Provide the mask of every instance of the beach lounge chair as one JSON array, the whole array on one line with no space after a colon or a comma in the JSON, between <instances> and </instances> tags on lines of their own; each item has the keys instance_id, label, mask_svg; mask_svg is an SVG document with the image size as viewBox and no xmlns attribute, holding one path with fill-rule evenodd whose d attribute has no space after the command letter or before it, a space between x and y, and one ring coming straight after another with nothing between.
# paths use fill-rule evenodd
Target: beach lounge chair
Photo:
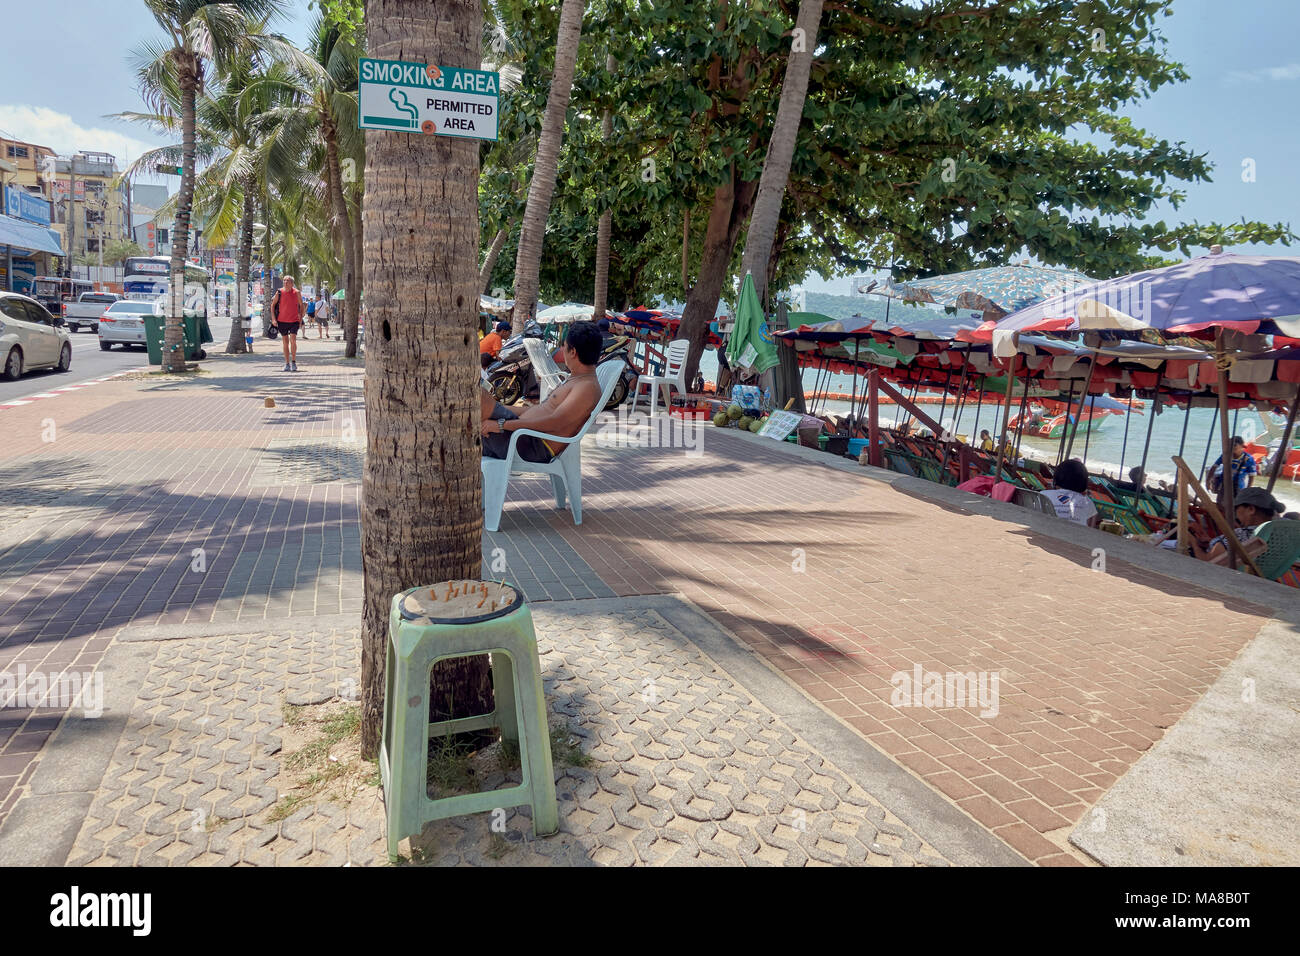
<instances>
[{"instance_id":1,"label":"beach lounge chair","mask_svg":"<svg viewBox=\"0 0 1300 956\"><path fill-rule=\"evenodd\" d=\"M525 337L523 343L533 369L539 383L539 400L544 401L554 389L566 380L568 373L559 367L552 357L551 353L540 339Z\"/></svg>"},{"instance_id":2,"label":"beach lounge chair","mask_svg":"<svg viewBox=\"0 0 1300 956\"><path fill-rule=\"evenodd\" d=\"M1263 577L1272 580L1280 580L1290 572L1293 564L1300 561L1300 521L1285 519L1275 519L1260 525L1255 535L1266 543L1266 549L1256 559L1256 563Z\"/></svg>"},{"instance_id":3,"label":"beach lounge chair","mask_svg":"<svg viewBox=\"0 0 1300 956\"><path fill-rule=\"evenodd\" d=\"M684 395L688 391L685 379L685 366L690 344L689 339L678 339L669 343L666 350L666 367L662 375L646 374L638 376L632 404L632 412L641 398L641 390L643 386L648 387L651 406L650 413L653 418L657 403L657 391L662 388L666 407L671 409L671 392L674 388Z\"/></svg>"},{"instance_id":4,"label":"beach lounge chair","mask_svg":"<svg viewBox=\"0 0 1300 956\"><path fill-rule=\"evenodd\" d=\"M498 531L509 479L512 473L542 473L550 475L557 508L565 507L567 496L575 525L580 525L582 518L581 477L581 442L608 400L621 374L621 363L608 362L598 366L596 374L601 388L600 397L583 427L572 437L555 436L528 429L512 430L506 459L482 458L484 529L490 531ZM572 445L551 462L539 463L525 461L516 455L517 435L535 435L550 442Z\"/></svg>"}]
</instances>

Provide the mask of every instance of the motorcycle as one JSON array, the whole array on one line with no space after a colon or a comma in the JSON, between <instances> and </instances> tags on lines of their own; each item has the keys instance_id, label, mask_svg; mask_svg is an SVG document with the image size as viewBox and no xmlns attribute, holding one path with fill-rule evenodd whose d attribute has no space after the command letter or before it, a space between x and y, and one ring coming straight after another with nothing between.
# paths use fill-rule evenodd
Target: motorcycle
<instances>
[{"instance_id":1,"label":"motorcycle","mask_svg":"<svg viewBox=\"0 0 1300 956\"><path fill-rule=\"evenodd\" d=\"M534 322L529 321L526 325L522 334L511 337L503 344L496 361L488 365L485 371L493 395L501 404L509 406L526 397L536 397L539 387L524 345L525 338L543 338L541 328Z\"/></svg>"},{"instance_id":2,"label":"motorcycle","mask_svg":"<svg viewBox=\"0 0 1300 956\"><path fill-rule=\"evenodd\" d=\"M521 335L513 336L503 346L497 360L486 369L487 378L494 397L503 405L512 405L522 398L539 399L540 387L523 343L525 338L542 338L540 326L530 321ZM613 360L623 364L622 372L605 406L605 410L613 410L626 401L639 374L630 358L635 341L629 337L606 334L597 364L602 365Z\"/></svg>"}]
</instances>

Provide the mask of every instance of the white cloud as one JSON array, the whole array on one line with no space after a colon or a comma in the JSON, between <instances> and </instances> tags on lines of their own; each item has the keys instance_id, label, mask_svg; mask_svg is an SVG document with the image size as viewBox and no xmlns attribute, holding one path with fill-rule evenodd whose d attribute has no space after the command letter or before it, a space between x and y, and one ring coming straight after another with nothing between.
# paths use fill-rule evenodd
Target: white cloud
<instances>
[{"instance_id":1,"label":"white cloud","mask_svg":"<svg viewBox=\"0 0 1300 956\"><path fill-rule=\"evenodd\" d=\"M72 116L48 108L19 105L0 104L0 128L9 136L35 144L49 147L61 155L70 155L79 151L105 152L116 156L119 169L136 158L144 151L166 142L146 133L148 141L126 134L109 126L113 121L109 121L103 126L86 127L76 122Z\"/></svg>"},{"instance_id":2,"label":"white cloud","mask_svg":"<svg viewBox=\"0 0 1300 956\"><path fill-rule=\"evenodd\" d=\"M1232 71L1227 74L1230 82L1284 81L1300 79L1300 63L1293 63L1278 67L1271 67L1248 71Z\"/></svg>"}]
</instances>

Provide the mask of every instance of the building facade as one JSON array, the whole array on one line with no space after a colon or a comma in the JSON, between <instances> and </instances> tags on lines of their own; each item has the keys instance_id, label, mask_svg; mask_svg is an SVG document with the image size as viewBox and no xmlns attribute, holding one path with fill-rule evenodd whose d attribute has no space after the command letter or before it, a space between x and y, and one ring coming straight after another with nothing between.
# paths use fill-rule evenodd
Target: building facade
<instances>
[{"instance_id":1,"label":"building facade","mask_svg":"<svg viewBox=\"0 0 1300 956\"><path fill-rule=\"evenodd\" d=\"M115 187L112 183L120 173L114 155L100 152L82 152L68 158L54 157L52 164L54 174L50 181L53 221L51 227L59 234L63 248L74 261L79 260L93 264L97 261L103 246L114 240L130 237L128 186L124 183Z\"/></svg>"}]
</instances>

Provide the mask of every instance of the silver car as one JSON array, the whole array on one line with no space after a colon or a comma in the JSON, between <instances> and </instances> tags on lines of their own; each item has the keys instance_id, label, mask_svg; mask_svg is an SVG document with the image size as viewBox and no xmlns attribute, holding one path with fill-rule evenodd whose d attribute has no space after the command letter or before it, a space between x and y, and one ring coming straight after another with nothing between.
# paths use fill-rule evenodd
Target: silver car
<instances>
[{"instance_id":1,"label":"silver car","mask_svg":"<svg viewBox=\"0 0 1300 956\"><path fill-rule=\"evenodd\" d=\"M0 378L10 381L18 379L24 371L42 368L53 368L66 373L71 366L72 348L61 317L54 317L37 301L27 296L0 291Z\"/></svg>"},{"instance_id":2,"label":"silver car","mask_svg":"<svg viewBox=\"0 0 1300 956\"><path fill-rule=\"evenodd\" d=\"M114 344L119 344L126 348L130 346L146 347L144 317L156 314L155 303L151 301L123 300L111 304L99 318L98 331L100 349L108 352Z\"/></svg>"}]
</instances>

